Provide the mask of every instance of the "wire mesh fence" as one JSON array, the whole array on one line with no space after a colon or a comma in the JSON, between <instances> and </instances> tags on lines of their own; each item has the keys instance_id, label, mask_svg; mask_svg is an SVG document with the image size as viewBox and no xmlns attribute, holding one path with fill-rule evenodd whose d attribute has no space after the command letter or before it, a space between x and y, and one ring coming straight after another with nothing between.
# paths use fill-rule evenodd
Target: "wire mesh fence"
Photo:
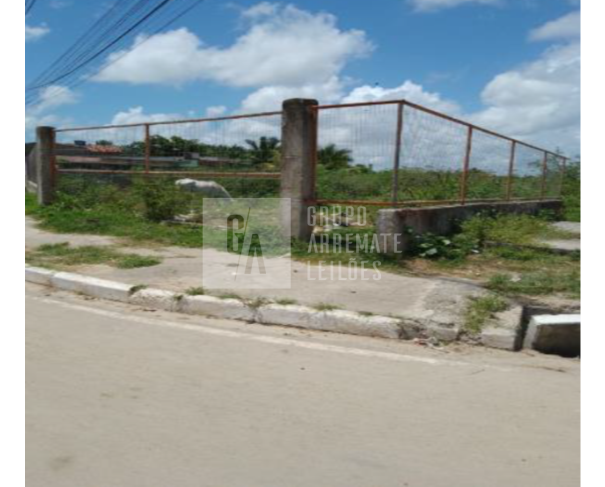
<instances>
[{"instance_id":1,"label":"wire mesh fence","mask_svg":"<svg viewBox=\"0 0 605 487\"><path fill-rule=\"evenodd\" d=\"M393 101L324 106L317 107L318 129L317 176L317 199L319 203L356 203L381 206L404 206L442 202L492 201L504 200L558 198L561 193L561 185L566 161L564 157L476 126L406 101Z\"/></svg>"},{"instance_id":2,"label":"wire mesh fence","mask_svg":"<svg viewBox=\"0 0 605 487\"><path fill-rule=\"evenodd\" d=\"M316 107L317 134L315 203L324 204L343 203L382 206L408 206L438 203L556 198L560 197L567 159L550 151L538 148L406 101L390 101ZM206 119L64 129L56 130L55 163L59 188L108 184L125 188L152 176L169 180L171 185L182 179L217 182L234 198L263 198L280 196L282 111Z\"/></svg>"},{"instance_id":3,"label":"wire mesh fence","mask_svg":"<svg viewBox=\"0 0 605 487\"><path fill-rule=\"evenodd\" d=\"M127 186L142 177L159 177L172 180L192 179L197 180L217 180L234 197L270 197L279 195L281 112L209 119L113 126L67 129L56 130L56 164L59 185L76 179L97 184L109 183Z\"/></svg>"}]
</instances>

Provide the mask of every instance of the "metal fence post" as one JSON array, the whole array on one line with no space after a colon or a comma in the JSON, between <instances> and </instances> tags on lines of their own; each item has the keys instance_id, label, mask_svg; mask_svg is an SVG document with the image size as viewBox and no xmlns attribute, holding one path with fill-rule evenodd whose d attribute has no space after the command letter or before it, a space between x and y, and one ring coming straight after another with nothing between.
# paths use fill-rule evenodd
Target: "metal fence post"
<instances>
[{"instance_id":1,"label":"metal fence post","mask_svg":"<svg viewBox=\"0 0 605 487\"><path fill-rule=\"evenodd\" d=\"M548 163L548 153L544 151L544 156L542 168L542 173L541 192L540 199L543 200L545 199L547 190L547 185Z\"/></svg>"},{"instance_id":2,"label":"metal fence post","mask_svg":"<svg viewBox=\"0 0 605 487\"><path fill-rule=\"evenodd\" d=\"M474 129L472 126L469 126L468 131L467 143L462 177L461 184L460 201L462 205L466 204L468 196L469 173L472 150L472 146Z\"/></svg>"},{"instance_id":3,"label":"metal fence post","mask_svg":"<svg viewBox=\"0 0 605 487\"><path fill-rule=\"evenodd\" d=\"M560 178L561 180L559 193L559 197L562 198L564 193L565 187L565 181L567 173L567 168L568 158L564 157L563 156L563 161L561 167L561 174Z\"/></svg>"},{"instance_id":4,"label":"metal fence post","mask_svg":"<svg viewBox=\"0 0 605 487\"><path fill-rule=\"evenodd\" d=\"M316 182L315 177L318 141L316 100L300 99L290 99L283 102L281 181L281 198L291 199L291 208L289 213L282 215L284 225L291 225L291 237L301 240L309 240L312 235L313 229L312 223L309 219L308 211L315 201Z\"/></svg>"},{"instance_id":5,"label":"metal fence post","mask_svg":"<svg viewBox=\"0 0 605 487\"><path fill-rule=\"evenodd\" d=\"M403 137L404 109L405 105L402 101L398 106L396 141L394 164L392 199L394 207L398 204L399 182L401 157Z\"/></svg>"},{"instance_id":6,"label":"metal fence post","mask_svg":"<svg viewBox=\"0 0 605 487\"><path fill-rule=\"evenodd\" d=\"M145 173L149 175L151 168L151 143L150 128L150 124L145 124Z\"/></svg>"},{"instance_id":7,"label":"metal fence post","mask_svg":"<svg viewBox=\"0 0 605 487\"><path fill-rule=\"evenodd\" d=\"M49 205L53 202L55 189L55 138L56 136L54 127L37 127L36 132L36 136L37 140L35 149L36 153L35 155L36 167L38 204L45 206Z\"/></svg>"},{"instance_id":8,"label":"metal fence post","mask_svg":"<svg viewBox=\"0 0 605 487\"><path fill-rule=\"evenodd\" d=\"M511 150L509 166L509 171L507 183L507 195L506 197L509 202L512 199L513 193L514 174L515 166L516 152L517 142L512 140L511 145Z\"/></svg>"}]
</instances>

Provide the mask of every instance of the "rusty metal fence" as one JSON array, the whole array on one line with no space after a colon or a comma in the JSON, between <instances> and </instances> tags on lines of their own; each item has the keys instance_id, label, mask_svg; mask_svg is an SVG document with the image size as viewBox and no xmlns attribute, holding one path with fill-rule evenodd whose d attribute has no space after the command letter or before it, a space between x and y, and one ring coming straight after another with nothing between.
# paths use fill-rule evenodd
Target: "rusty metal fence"
<instances>
[{"instance_id":1,"label":"rusty metal fence","mask_svg":"<svg viewBox=\"0 0 605 487\"><path fill-rule=\"evenodd\" d=\"M315 106L312 110L313 121L317 124L317 136L311 141L315 155L315 193L312 204L327 205L341 204L392 207L436 204L560 198L568 158L404 100L394 101ZM160 176L171 178L218 179L234 197L276 197L280 194L282 111L191 120L163 121L92 127L57 129L55 133L53 172L57 183L70 178L81 178L93 183L110 182L124 185L137 176Z\"/></svg>"},{"instance_id":2,"label":"rusty metal fence","mask_svg":"<svg viewBox=\"0 0 605 487\"><path fill-rule=\"evenodd\" d=\"M352 204L392 207L434 204L501 201L560 198L562 190L564 175L568 159L560 155L404 100L318 106L315 110L318 133L316 180L316 203L321 205Z\"/></svg>"},{"instance_id":3,"label":"rusty metal fence","mask_svg":"<svg viewBox=\"0 0 605 487\"><path fill-rule=\"evenodd\" d=\"M281 132L281 111L255 114L190 120L164 121L105 126L56 129L54 167L58 185L67 178L87 178L92 182L126 183L133 177L144 176L174 178L218 179L235 196L248 196L251 188L256 188L256 196L278 195L279 189L279 156Z\"/></svg>"}]
</instances>

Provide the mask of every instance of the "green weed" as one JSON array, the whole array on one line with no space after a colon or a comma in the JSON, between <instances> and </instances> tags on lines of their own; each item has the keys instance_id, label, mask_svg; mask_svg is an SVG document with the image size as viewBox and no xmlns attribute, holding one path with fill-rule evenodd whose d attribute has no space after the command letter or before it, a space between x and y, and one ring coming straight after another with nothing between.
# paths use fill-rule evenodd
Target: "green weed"
<instances>
[{"instance_id":1,"label":"green weed","mask_svg":"<svg viewBox=\"0 0 605 487\"><path fill-rule=\"evenodd\" d=\"M465 315L465 329L469 332L475 334L480 333L489 319L494 318L495 314L506 310L509 306L506 300L499 296L495 295L490 295L477 298L471 298L467 307Z\"/></svg>"},{"instance_id":2,"label":"green weed","mask_svg":"<svg viewBox=\"0 0 605 487\"><path fill-rule=\"evenodd\" d=\"M154 266L161 263L161 259L119 252L110 247L96 246L91 246L71 247L69 243L43 245L34 250L26 252L26 261L28 264L50 268L61 268L88 265L98 265L103 264L124 269L129 269Z\"/></svg>"}]
</instances>

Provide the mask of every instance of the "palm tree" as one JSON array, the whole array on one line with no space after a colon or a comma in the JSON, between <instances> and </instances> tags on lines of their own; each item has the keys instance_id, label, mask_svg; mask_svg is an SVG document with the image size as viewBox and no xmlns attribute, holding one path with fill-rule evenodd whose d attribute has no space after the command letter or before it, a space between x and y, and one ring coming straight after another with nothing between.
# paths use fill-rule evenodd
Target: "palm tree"
<instances>
[{"instance_id":1,"label":"palm tree","mask_svg":"<svg viewBox=\"0 0 605 487\"><path fill-rule=\"evenodd\" d=\"M261 137L258 141L250 140L246 140L246 144L250 147L251 160L254 165L269 164L275 160L275 154L280 148L280 139L273 137Z\"/></svg>"},{"instance_id":2,"label":"palm tree","mask_svg":"<svg viewBox=\"0 0 605 487\"><path fill-rule=\"evenodd\" d=\"M334 144L329 144L318 151L318 160L319 164L324 166L327 170L336 170L348 168L353 161L350 150L346 149L340 149Z\"/></svg>"}]
</instances>

